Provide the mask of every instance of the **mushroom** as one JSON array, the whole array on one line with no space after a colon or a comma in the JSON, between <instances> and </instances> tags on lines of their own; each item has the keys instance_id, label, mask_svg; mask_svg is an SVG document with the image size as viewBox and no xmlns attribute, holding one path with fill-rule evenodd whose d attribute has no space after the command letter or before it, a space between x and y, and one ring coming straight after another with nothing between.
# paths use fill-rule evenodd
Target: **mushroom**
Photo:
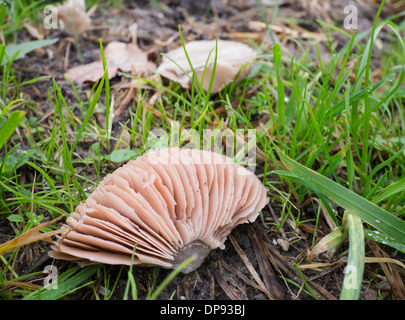
<instances>
[{"instance_id":1,"label":"mushroom","mask_svg":"<svg viewBox=\"0 0 405 320\"><path fill-rule=\"evenodd\" d=\"M211 91L213 93L217 92L223 87L229 84L237 77L236 81L242 79L250 70L249 62L256 57L256 51L248 45L235 41L221 40L213 41L203 40L201 41L193 41L185 44L184 48L180 47L169 52L163 57L162 63L157 70L160 75L174 81L179 83L182 87L187 89L191 87L191 81L193 73L190 63L195 71L196 75L204 90L208 91L214 67L216 43L217 43L217 57L215 74ZM189 62L185 52L191 61Z\"/></svg>"},{"instance_id":2,"label":"mushroom","mask_svg":"<svg viewBox=\"0 0 405 320\"><path fill-rule=\"evenodd\" d=\"M165 268L174 269L187 259L194 255L194 260L183 269L182 273L188 273L198 268L211 250L217 248L225 249L224 243L232 229L240 224L254 221L268 201L266 188L253 173L225 156L214 152L192 149L166 148L155 151L151 151L136 159L129 162L105 177L90 195L87 200L78 206L70 215L61 229L62 233L55 242L49 255L54 258L70 260L82 265L98 263L131 265L131 258L134 265L150 266L155 265Z\"/></svg>"},{"instance_id":3,"label":"mushroom","mask_svg":"<svg viewBox=\"0 0 405 320\"><path fill-rule=\"evenodd\" d=\"M90 26L91 22L90 15L93 11L86 12L85 4L85 0L69 0L63 4L57 7L57 15L60 20L58 21L62 22L62 26L68 33L73 34L80 34L84 32Z\"/></svg>"}]
</instances>

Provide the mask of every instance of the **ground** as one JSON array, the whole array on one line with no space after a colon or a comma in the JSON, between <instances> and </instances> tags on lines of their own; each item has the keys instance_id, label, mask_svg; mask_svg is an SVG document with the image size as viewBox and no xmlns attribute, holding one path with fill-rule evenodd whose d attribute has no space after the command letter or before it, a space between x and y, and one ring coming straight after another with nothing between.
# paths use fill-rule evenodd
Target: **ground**
<instances>
[{"instance_id":1,"label":"ground","mask_svg":"<svg viewBox=\"0 0 405 320\"><path fill-rule=\"evenodd\" d=\"M318 45L323 62L330 59L325 36L317 18L331 24L342 24L345 17L344 7L350 2L344 1L277 1L261 1L262 5L258 8L256 1L203 0L199 1L168 0L159 2L149 1L127 1L114 8L105 8L101 5L92 15L92 26L75 42L73 37L60 30L47 30L47 38L60 38L58 43L29 54L15 63L15 73L24 81L43 75L50 75L61 86L67 105L77 103L76 94L63 76L66 70L81 63L89 63L97 59L100 53L99 38L105 44L115 40L128 42L133 39L128 27L137 22L137 43L141 49L152 52L156 64L162 60L160 54L180 45L179 25L185 41L222 38L260 44L262 52L266 53L274 44L274 36L282 45L283 55L299 57L305 45L313 57L317 56L314 44ZM309 264L307 257L312 243L314 226L311 222L302 224L297 227L292 219L287 219L280 229L278 225L284 209L279 202L271 198L269 203L255 223L240 226L233 231L224 250L213 250L199 269L187 275L179 274L161 293L159 299L215 300L226 299L260 300L269 299L324 299L331 300L339 298L344 276L345 258L348 243L344 242L335 252L322 253L311 262L323 264L319 268L311 267L300 272L296 266ZM48 88L52 86L52 79L46 79L22 88L23 93L36 102L37 114L44 115L39 121L44 127L51 125L53 108L48 98ZM31 244L19 250L17 273L28 273L41 269L50 262L43 253L49 246L45 244ZM361 299L371 299L391 295L391 290L376 264L367 264ZM147 267L136 267L133 272L137 287L138 299L145 299L152 287L162 282L171 271ZM93 299L97 296L102 299L105 294L104 275L98 276L92 286L85 287L68 296L69 299ZM359 3L359 32L371 27L378 8L371 0ZM127 283L127 268L120 275L111 299L122 299ZM301 221L313 220L318 210L318 203L310 203L301 208ZM130 116L125 108L114 121L113 135L118 136L121 132L121 126ZM13 229L7 221L0 220L1 243L9 238L5 235L13 234ZM101 274L108 274L114 282L122 268L118 266L105 266ZM273 37L266 33L264 21L272 21L276 9L277 19L273 29ZM83 98L87 96L91 87L88 83L76 86L77 94ZM330 232L324 219L319 219L318 235L325 235ZM342 47L348 40L337 32L334 36L334 46ZM115 89L127 81L118 76L110 81ZM54 261L60 273L70 265L66 261ZM389 1L381 16L388 16L394 12ZM33 38L25 28L19 34L20 40ZM102 170L102 176L114 169L114 163ZM25 172L25 179L32 179L33 172ZM77 150L83 150L83 157L87 156L85 145ZM98 120L101 126L105 120L101 114ZM393 249L386 247L386 252L390 253ZM278 29L279 24L285 27Z\"/></svg>"}]
</instances>

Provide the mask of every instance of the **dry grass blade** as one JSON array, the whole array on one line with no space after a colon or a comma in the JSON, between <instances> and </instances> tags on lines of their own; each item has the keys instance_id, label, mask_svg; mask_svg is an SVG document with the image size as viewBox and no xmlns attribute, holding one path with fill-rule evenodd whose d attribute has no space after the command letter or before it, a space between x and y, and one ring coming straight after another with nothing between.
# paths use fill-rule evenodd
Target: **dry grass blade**
<instances>
[{"instance_id":1,"label":"dry grass blade","mask_svg":"<svg viewBox=\"0 0 405 320\"><path fill-rule=\"evenodd\" d=\"M220 273L213 268L210 269L212 275L213 275L216 280L221 287L229 298L233 300L241 300L241 298L231 289L223 278Z\"/></svg>"},{"instance_id":2,"label":"dry grass blade","mask_svg":"<svg viewBox=\"0 0 405 320\"><path fill-rule=\"evenodd\" d=\"M17 281L13 281L4 280L3 283L7 286L13 287L13 286L25 289L33 290L38 290L39 287L40 289L40 285L37 285L23 282Z\"/></svg>"},{"instance_id":3,"label":"dry grass blade","mask_svg":"<svg viewBox=\"0 0 405 320\"><path fill-rule=\"evenodd\" d=\"M311 282L312 289L313 291L317 291L319 293L328 300L336 300L338 299L334 296L321 285L316 282ZM319 297L319 294L318 295Z\"/></svg>"},{"instance_id":4,"label":"dry grass blade","mask_svg":"<svg viewBox=\"0 0 405 320\"><path fill-rule=\"evenodd\" d=\"M385 275L397 299L401 300L405 300L405 286L403 281L398 271L397 266L393 263L385 263L380 260L380 264ZM370 240L369 245L375 256L381 259L387 258L387 254L374 242ZM378 260L374 261L377 262Z\"/></svg>"},{"instance_id":5,"label":"dry grass blade","mask_svg":"<svg viewBox=\"0 0 405 320\"><path fill-rule=\"evenodd\" d=\"M268 290L256 271L253 267L246 255L235 240L231 234L229 238L233 246L241 258L247 268L257 283L262 289L263 292L266 292L266 294L271 300L275 300L275 298Z\"/></svg>"},{"instance_id":6,"label":"dry grass blade","mask_svg":"<svg viewBox=\"0 0 405 320\"><path fill-rule=\"evenodd\" d=\"M267 254L263 244L263 240L261 236L258 232L257 228L249 228L253 232L249 232L249 236L256 256L263 279L264 283L269 291L276 299L281 300L285 300L281 289L278 283L273 269L270 263L269 257Z\"/></svg>"},{"instance_id":7,"label":"dry grass blade","mask_svg":"<svg viewBox=\"0 0 405 320\"><path fill-rule=\"evenodd\" d=\"M39 231L48 226L54 223L64 216L61 216L57 218L45 223L43 223L25 232L19 236L13 239L8 241L0 246L0 255L10 252L16 249L36 241L42 240L49 241L50 237L55 235L61 233L61 230L57 230L44 233L39 233Z\"/></svg>"},{"instance_id":8,"label":"dry grass blade","mask_svg":"<svg viewBox=\"0 0 405 320\"><path fill-rule=\"evenodd\" d=\"M271 245L267 245L267 249L269 250L277 264L278 268L280 268L285 276L298 283L302 284L303 280L310 282L305 275L302 275L303 279L297 273L297 268L283 256ZM338 300L333 295L320 285L315 282L311 282L312 289L319 299ZM286 285L288 287L287 282Z\"/></svg>"},{"instance_id":9,"label":"dry grass blade","mask_svg":"<svg viewBox=\"0 0 405 320\"><path fill-rule=\"evenodd\" d=\"M223 261L220 261L221 266L223 267L232 273L237 276L247 284L261 291L267 295L269 295L273 300L273 298L268 291L263 289L263 288L252 281L245 276L241 271L236 268L229 265Z\"/></svg>"},{"instance_id":10,"label":"dry grass blade","mask_svg":"<svg viewBox=\"0 0 405 320\"><path fill-rule=\"evenodd\" d=\"M380 257L365 257L365 263L389 263L396 264L401 267L405 269L405 264L398 260L392 258Z\"/></svg>"},{"instance_id":11,"label":"dry grass blade","mask_svg":"<svg viewBox=\"0 0 405 320\"><path fill-rule=\"evenodd\" d=\"M334 262L320 263L322 262L316 263L305 264L299 265L300 270L307 269L317 269L325 267L328 267L336 265L340 265L347 262L347 258L345 257ZM365 263L391 263L396 264L401 267L405 269L405 264L398 260L390 258L380 257L365 257Z\"/></svg>"}]
</instances>

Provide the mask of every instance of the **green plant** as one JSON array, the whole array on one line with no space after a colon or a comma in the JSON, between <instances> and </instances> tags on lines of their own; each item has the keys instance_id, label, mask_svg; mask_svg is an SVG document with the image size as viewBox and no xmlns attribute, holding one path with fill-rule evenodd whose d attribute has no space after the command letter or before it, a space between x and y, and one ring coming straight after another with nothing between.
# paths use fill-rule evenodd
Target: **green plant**
<instances>
[{"instance_id":1,"label":"green plant","mask_svg":"<svg viewBox=\"0 0 405 320\"><path fill-rule=\"evenodd\" d=\"M291 61L291 80L292 92L290 96L295 102L296 115L295 126L288 129L287 143L280 127L275 125L280 120L278 114L273 116L267 128L274 128L273 148L283 164L279 167L288 171L274 170L289 186L290 192L295 193L300 200L308 196L310 192L314 192L328 211L331 226L340 227L324 237L325 250L338 246L349 236L349 245L348 270L355 269L356 275L351 272L346 273L341 295L341 299L359 299L365 257L364 238L367 237L381 243L390 245L403 252L405 243L405 228L403 204L404 154L404 147L394 142L400 139L401 132L393 118L401 113L401 103L393 98L399 93L405 76L404 61L403 56L398 58L397 67L387 72L376 84L372 83L370 74L372 69L371 54L376 38L383 27L388 27L396 40L397 46L404 54L405 50L404 43L397 26L389 19L377 24L378 17L384 2L382 2L371 30L358 36L345 33L351 41L325 65L321 63L319 72L314 74L302 66ZM359 49L359 62L349 68L345 68L354 48ZM346 216L342 218L337 215L326 198L330 199L346 210ZM380 149L389 154L381 163L372 164L376 154L380 154ZM277 49L273 54L276 61L277 78L279 82L280 57ZM299 73L294 72L294 67L307 71L308 77L304 80ZM360 46L358 42L367 35L371 35L366 46ZM344 168L346 174L342 177L338 172L338 168ZM340 150L332 156L330 151L338 146ZM351 71L355 72L353 83L349 78ZM335 76L335 69L339 65L340 73ZM385 209L380 207L384 199ZM390 171L395 164L396 171ZM352 286L344 286L351 281Z\"/></svg>"}]
</instances>

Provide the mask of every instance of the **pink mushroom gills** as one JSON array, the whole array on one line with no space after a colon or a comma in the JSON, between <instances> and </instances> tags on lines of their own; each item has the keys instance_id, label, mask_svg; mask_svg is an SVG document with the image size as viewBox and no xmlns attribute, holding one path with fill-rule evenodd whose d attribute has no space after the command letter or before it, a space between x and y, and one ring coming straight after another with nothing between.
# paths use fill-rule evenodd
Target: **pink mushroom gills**
<instances>
[{"instance_id":1,"label":"pink mushroom gills","mask_svg":"<svg viewBox=\"0 0 405 320\"><path fill-rule=\"evenodd\" d=\"M224 243L232 229L240 224L254 221L268 201L266 188L254 174L225 156L214 152L192 149L168 148L147 152L142 156L129 162L105 177L90 195L86 201L79 205L67 219L49 254L53 258L70 260L82 265L98 263L130 265L133 256L133 264L147 266L155 265L165 268L174 269L189 257L194 256L194 261L183 269L182 273L188 273L198 268L211 250L217 248L225 249Z\"/></svg>"}]
</instances>

